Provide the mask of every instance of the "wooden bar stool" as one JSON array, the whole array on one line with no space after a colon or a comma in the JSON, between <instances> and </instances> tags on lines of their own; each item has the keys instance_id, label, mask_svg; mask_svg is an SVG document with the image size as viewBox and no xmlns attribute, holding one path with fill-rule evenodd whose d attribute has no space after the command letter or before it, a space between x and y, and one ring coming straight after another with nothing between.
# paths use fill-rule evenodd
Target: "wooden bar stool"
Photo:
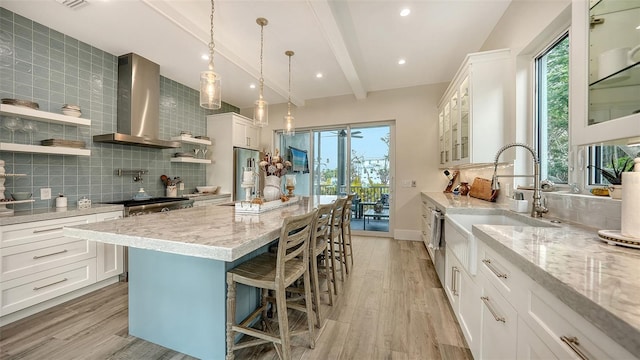
<instances>
[{"instance_id":1,"label":"wooden bar stool","mask_svg":"<svg viewBox=\"0 0 640 360\"><path fill-rule=\"evenodd\" d=\"M341 253L342 221L343 213L347 198L339 198L334 202L334 206L331 213L330 228L328 245L328 250L330 254L329 259L331 268L333 285L335 294L338 295L336 276L336 262L341 263L340 270L343 281L344 279L344 267L342 266Z\"/></svg>"},{"instance_id":2,"label":"wooden bar stool","mask_svg":"<svg viewBox=\"0 0 640 360\"><path fill-rule=\"evenodd\" d=\"M329 223L331 219L331 212L334 206L333 204L318 205L317 214L310 241L310 254L311 276L312 289L315 307L316 325L319 329L321 326L320 301L320 292L318 264L319 260L322 256L324 260L324 274L326 278L327 290L329 301L329 305L333 305L333 299L331 287L331 281L329 271L329 264L328 237L330 230Z\"/></svg>"},{"instance_id":3,"label":"wooden bar stool","mask_svg":"<svg viewBox=\"0 0 640 360\"><path fill-rule=\"evenodd\" d=\"M344 207L343 215L342 219L341 236L342 254L341 258L345 267L345 271L348 276L349 272L349 266L353 267L352 241L351 240L351 230L352 206L353 202L354 194L347 195L346 203Z\"/></svg>"},{"instance_id":4,"label":"wooden bar stool","mask_svg":"<svg viewBox=\"0 0 640 360\"><path fill-rule=\"evenodd\" d=\"M280 359L291 359L291 344L290 337L299 333L290 332L287 313L287 307L306 313L308 329L301 332L308 332L310 348L315 348L314 325L309 270L309 241L313 228L313 223L318 210L314 210L306 214L288 217L284 219L278 245L277 254L264 253L243 263L227 272L227 322L226 326L227 346L227 360L234 359L234 350L272 342ZM262 289L261 306L239 323L235 325L236 299L236 283L256 287ZM261 330L249 327L262 313L264 322L269 304L267 300L269 290L274 291L279 333L268 332L268 325ZM302 277L303 278L305 297L305 306L287 302L286 295L286 288ZM235 333L247 334L255 339L235 344Z\"/></svg>"}]
</instances>

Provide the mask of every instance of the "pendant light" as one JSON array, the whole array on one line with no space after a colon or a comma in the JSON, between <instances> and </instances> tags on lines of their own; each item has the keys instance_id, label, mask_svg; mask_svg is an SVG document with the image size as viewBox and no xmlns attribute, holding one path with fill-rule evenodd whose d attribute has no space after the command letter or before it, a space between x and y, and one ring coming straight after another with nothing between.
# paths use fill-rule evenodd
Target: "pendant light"
<instances>
[{"instance_id":1,"label":"pendant light","mask_svg":"<svg viewBox=\"0 0 640 360\"><path fill-rule=\"evenodd\" d=\"M213 20L215 8L214 5L214 0L211 1L210 29L209 58L208 70L201 72L200 79L200 106L204 108L216 110L221 108L221 90L220 77L214 71L214 62L213 58L214 54L214 24Z\"/></svg>"},{"instance_id":2,"label":"pendant light","mask_svg":"<svg viewBox=\"0 0 640 360\"><path fill-rule=\"evenodd\" d=\"M292 136L295 135L294 118L291 114L291 58L294 54L294 52L290 50L285 51L285 55L289 57L289 65L288 72L289 76L288 89L288 94L287 113L284 117L284 135Z\"/></svg>"},{"instance_id":3,"label":"pendant light","mask_svg":"<svg viewBox=\"0 0 640 360\"><path fill-rule=\"evenodd\" d=\"M254 113L254 125L261 127L264 127L268 125L268 103L264 100L263 95L263 87L264 83L263 72L263 64L264 26L268 25L268 20L264 18L257 18L256 22L261 28L261 38L260 42L261 46L260 51L260 68L259 91L259 99L255 102Z\"/></svg>"}]
</instances>

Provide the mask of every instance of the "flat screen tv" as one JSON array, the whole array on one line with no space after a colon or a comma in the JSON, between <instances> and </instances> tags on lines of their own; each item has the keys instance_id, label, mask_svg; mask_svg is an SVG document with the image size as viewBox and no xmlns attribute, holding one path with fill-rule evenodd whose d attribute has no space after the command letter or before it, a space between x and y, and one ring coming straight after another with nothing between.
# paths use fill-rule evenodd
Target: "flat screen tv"
<instances>
[{"instance_id":1,"label":"flat screen tv","mask_svg":"<svg viewBox=\"0 0 640 360\"><path fill-rule=\"evenodd\" d=\"M299 149L289 146L289 158L292 164L292 172L301 173L309 173L309 165L307 151Z\"/></svg>"}]
</instances>

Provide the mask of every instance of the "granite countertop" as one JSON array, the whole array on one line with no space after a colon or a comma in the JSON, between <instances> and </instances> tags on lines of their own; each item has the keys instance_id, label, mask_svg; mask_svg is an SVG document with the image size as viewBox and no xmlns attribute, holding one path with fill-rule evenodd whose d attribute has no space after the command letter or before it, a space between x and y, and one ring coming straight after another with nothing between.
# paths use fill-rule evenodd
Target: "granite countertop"
<instances>
[{"instance_id":1,"label":"granite countertop","mask_svg":"<svg viewBox=\"0 0 640 360\"><path fill-rule=\"evenodd\" d=\"M37 209L22 211L17 211L10 215L6 215L0 216L0 226L5 225L9 225L32 222L37 221L50 220L75 216L89 215L114 211L123 211L123 205L99 204L92 204L92 208L82 209L78 209L77 207L71 206L62 209L54 208Z\"/></svg>"},{"instance_id":2,"label":"granite countertop","mask_svg":"<svg viewBox=\"0 0 640 360\"><path fill-rule=\"evenodd\" d=\"M271 242L279 237L283 219L288 216L307 213L311 207L304 201L259 214L236 214L233 206L213 206L195 207L166 212L131 217L110 221L64 228L64 235L84 238L101 242L171 253L231 262Z\"/></svg>"},{"instance_id":3,"label":"granite countertop","mask_svg":"<svg viewBox=\"0 0 640 360\"><path fill-rule=\"evenodd\" d=\"M596 229L563 221L560 227L518 227L499 225L474 225L473 234L578 313L633 354L640 354L640 277L637 273L640 269L640 250L609 245L599 240ZM474 198L466 204L452 200L450 196L439 193L422 193L449 212L473 212L477 213L498 212L508 212L503 205L482 201L478 205Z\"/></svg>"}]
</instances>

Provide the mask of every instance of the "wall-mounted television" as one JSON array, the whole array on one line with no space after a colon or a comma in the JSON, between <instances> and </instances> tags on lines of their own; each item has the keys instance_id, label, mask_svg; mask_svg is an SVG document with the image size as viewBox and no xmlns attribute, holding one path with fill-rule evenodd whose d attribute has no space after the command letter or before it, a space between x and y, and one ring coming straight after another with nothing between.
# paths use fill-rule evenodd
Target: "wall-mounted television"
<instances>
[{"instance_id":1,"label":"wall-mounted television","mask_svg":"<svg viewBox=\"0 0 640 360\"><path fill-rule=\"evenodd\" d=\"M291 167L292 172L297 173L309 173L309 164L307 152L308 151L299 149L289 146L289 160L292 164L292 169Z\"/></svg>"}]
</instances>

